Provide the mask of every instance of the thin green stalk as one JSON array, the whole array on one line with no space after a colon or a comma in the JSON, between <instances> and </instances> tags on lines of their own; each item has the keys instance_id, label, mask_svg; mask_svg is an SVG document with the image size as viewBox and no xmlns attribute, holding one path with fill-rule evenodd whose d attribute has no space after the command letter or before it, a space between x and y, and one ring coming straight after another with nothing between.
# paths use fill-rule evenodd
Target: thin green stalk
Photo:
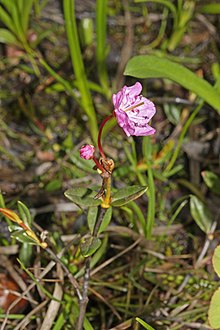
<instances>
[{"instance_id":1,"label":"thin green stalk","mask_svg":"<svg viewBox=\"0 0 220 330\"><path fill-rule=\"evenodd\" d=\"M143 138L142 151L145 160L147 164L147 175L148 173L147 182L148 188L147 192L148 200L148 205L147 220L145 230L145 236L149 239L151 238L152 234L152 232L155 220L155 191L154 178L152 166L152 157L153 149L151 137L147 136Z\"/></svg>"},{"instance_id":2,"label":"thin green stalk","mask_svg":"<svg viewBox=\"0 0 220 330\"><path fill-rule=\"evenodd\" d=\"M167 166L165 171L170 171L173 167L178 156L183 142L185 136L192 122L202 107L204 103L204 101L201 101L192 113L184 125L178 141L177 145L175 149L172 157L168 165Z\"/></svg>"},{"instance_id":3,"label":"thin green stalk","mask_svg":"<svg viewBox=\"0 0 220 330\"><path fill-rule=\"evenodd\" d=\"M152 232L155 220L155 187L153 175L153 171L151 167L149 165L148 172L148 188L149 186L148 193L148 208L147 221L146 225L145 236L149 239L151 238L152 234Z\"/></svg>"},{"instance_id":4,"label":"thin green stalk","mask_svg":"<svg viewBox=\"0 0 220 330\"><path fill-rule=\"evenodd\" d=\"M71 58L74 71L81 96L81 100L82 106L89 119L89 126L91 135L95 144L97 140L98 129L95 111L93 105L92 98L89 89L84 65L81 52L76 22L75 12L74 5L74 0L63 0L64 10L64 14L66 29L70 51Z\"/></svg>"},{"instance_id":5,"label":"thin green stalk","mask_svg":"<svg viewBox=\"0 0 220 330\"><path fill-rule=\"evenodd\" d=\"M97 0L96 3L96 39L97 43L96 48L96 54L97 68L100 82L103 88L104 92L107 97L110 97L111 93L109 87L108 74L106 64L106 52L107 46L106 42L107 26L107 10L108 0Z\"/></svg>"}]
</instances>

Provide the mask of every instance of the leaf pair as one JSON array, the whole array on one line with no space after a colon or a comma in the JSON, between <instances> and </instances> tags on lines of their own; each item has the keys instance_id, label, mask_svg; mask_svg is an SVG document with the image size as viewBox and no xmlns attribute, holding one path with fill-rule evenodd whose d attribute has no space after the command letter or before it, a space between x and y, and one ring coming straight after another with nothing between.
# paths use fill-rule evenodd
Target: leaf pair
<instances>
[{"instance_id":1,"label":"leaf pair","mask_svg":"<svg viewBox=\"0 0 220 330\"><path fill-rule=\"evenodd\" d=\"M101 200L99 199L94 199L96 192L90 189L84 188L79 188L75 187L77 188L72 188L68 190L64 193L66 197L80 207L93 207L101 205ZM112 196L111 206L120 207L126 204L131 201L136 199L146 192L147 188L146 186L142 186L134 185L135 186L131 186L120 189Z\"/></svg>"}]
</instances>

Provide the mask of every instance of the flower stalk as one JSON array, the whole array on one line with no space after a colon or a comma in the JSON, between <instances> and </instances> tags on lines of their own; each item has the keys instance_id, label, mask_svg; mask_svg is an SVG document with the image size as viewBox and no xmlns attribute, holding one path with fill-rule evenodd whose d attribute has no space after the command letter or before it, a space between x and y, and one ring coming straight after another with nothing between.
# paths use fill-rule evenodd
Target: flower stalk
<instances>
[{"instance_id":1,"label":"flower stalk","mask_svg":"<svg viewBox=\"0 0 220 330\"><path fill-rule=\"evenodd\" d=\"M103 130L104 127L107 122L112 118L113 118L114 115L112 113L111 115L105 118L101 124L99 129L98 138L98 148L101 155L105 160L106 158L106 157L102 147L101 141L101 137Z\"/></svg>"}]
</instances>

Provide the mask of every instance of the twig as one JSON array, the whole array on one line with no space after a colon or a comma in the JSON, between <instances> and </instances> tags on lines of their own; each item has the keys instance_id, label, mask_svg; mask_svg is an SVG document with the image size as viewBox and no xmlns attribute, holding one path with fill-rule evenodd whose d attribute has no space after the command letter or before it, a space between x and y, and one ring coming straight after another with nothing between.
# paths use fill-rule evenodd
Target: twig
<instances>
[{"instance_id":1,"label":"twig","mask_svg":"<svg viewBox=\"0 0 220 330\"><path fill-rule=\"evenodd\" d=\"M78 282L76 281L74 277L56 254L49 248L46 248L47 251L53 258L58 264L60 264L70 281L73 286L75 289L77 294L80 301L82 300L82 296L80 290Z\"/></svg>"},{"instance_id":2,"label":"twig","mask_svg":"<svg viewBox=\"0 0 220 330\"><path fill-rule=\"evenodd\" d=\"M83 324L85 316L86 310L87 305L89 300L88 297L88 291L90 276L90 269L91 257L88 257L85 262L85 270L83 282L83 289L82 296L81 300L79 297L80 304L80 308L78 320L76 329L78 330L82 330L83 328ZM94 228L93 235L91 236L96 237L97 237L99 229L107 209L105 208L100 207L99 209L99 213L97 221Z\"/></svg>"},{"instance_id":3,"label":"twig","mask_svg":"<svg viewBox=\"0 0 220 330\"><path fill-rule=\"evenodd\" d=\"M88 290L90 275L90 267L91 257L89 257L86 259L85 266L85 270L83 284L83 288L82 299L80 299L80 308L78 320L77 325L77 330L81 330L83 328L83 324L86 311L86 308L89 300L88 297Z\"/></svg>"}]
</instances>

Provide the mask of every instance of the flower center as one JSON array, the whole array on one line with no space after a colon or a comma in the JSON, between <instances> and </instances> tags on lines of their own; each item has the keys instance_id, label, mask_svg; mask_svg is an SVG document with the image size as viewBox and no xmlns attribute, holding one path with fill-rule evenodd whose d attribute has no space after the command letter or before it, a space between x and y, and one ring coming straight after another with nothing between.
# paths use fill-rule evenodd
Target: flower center
<instances>
[{"instance_id":1,"label":"flower center","mask_svg":"<svg viewBox=\"0 0 220 330\"><path fill-rule=\"evenodd\" d=\"M122 109L126 112L132 110L144 104L144 102L140 102L142 103L139 103L135 105L133 105L125 109Z\"/></svg>"}]
</instances>

